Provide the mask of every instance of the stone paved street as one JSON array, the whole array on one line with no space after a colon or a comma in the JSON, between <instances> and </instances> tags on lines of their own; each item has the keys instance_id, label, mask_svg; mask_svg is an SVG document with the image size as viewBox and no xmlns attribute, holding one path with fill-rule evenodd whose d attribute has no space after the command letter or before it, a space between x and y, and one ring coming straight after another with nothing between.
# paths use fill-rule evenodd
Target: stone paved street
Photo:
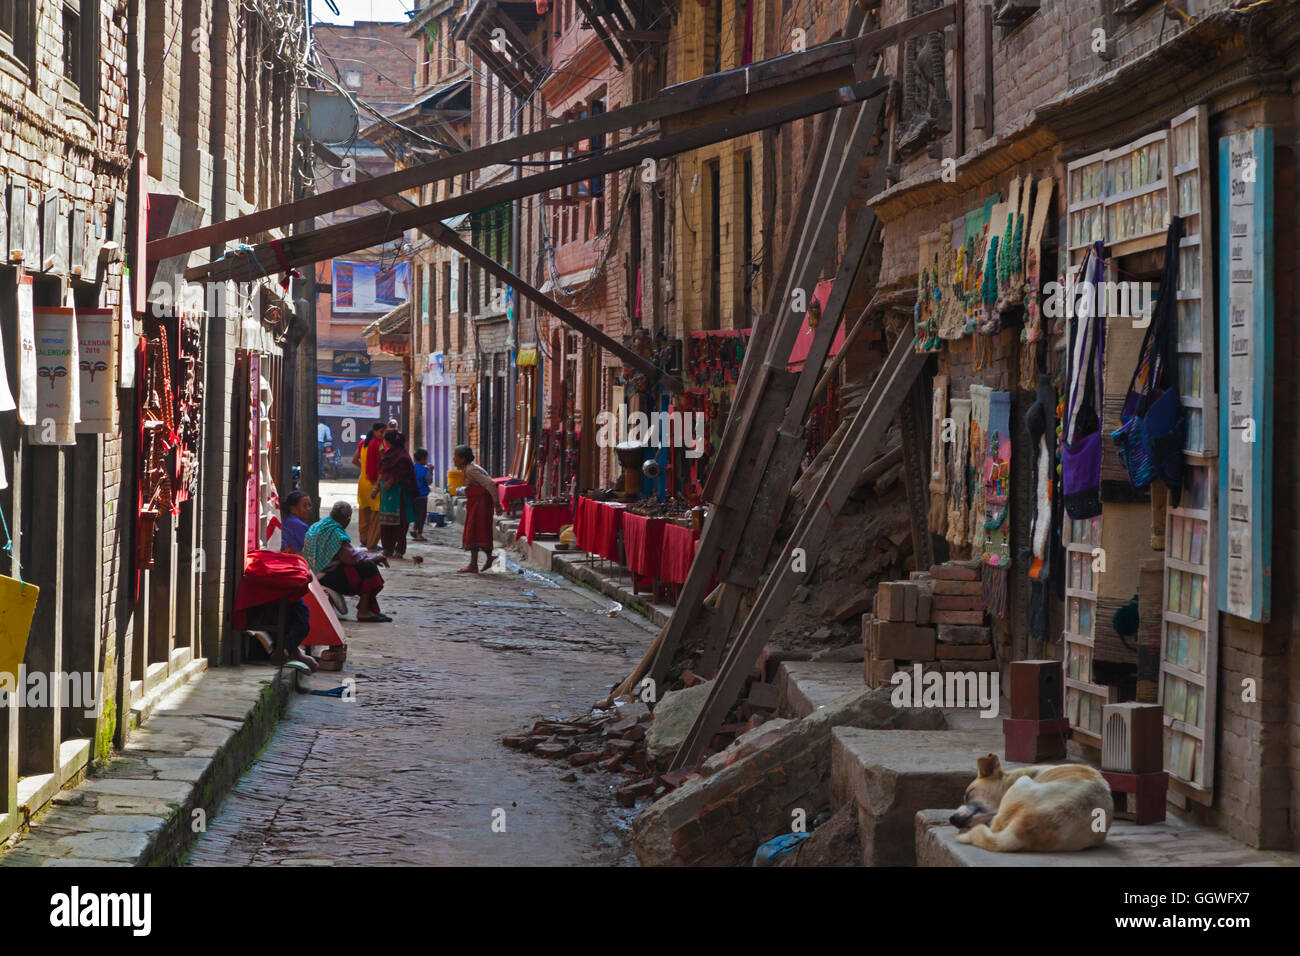
<instances>
[{"instance_id":1,"label":"stone paved street","mask_svg":"<svg viewBox=\"0 0 1300 956\"><path fill-rule=\"evenodd\" d=\"M634 864L626 839L629 811L616 807L605 775L578 773L576 782L563 781L570 769L506 749L500 741L538 718L583 712L629 671L652 638L643 624L616 615L614 602L514 565L478 577L453 573L464 561L458 526L434 531L430 544L412 544L406 561L395 560L379 602L395 622L376 625L347 622L350 656L341 674L321 672L303 680L305 686L328 689L355 678L355 702L304 694L296 698L262 755L222 805L187 859L191 865L468 864ZM328 486L324 505L351 495L352 486ZM492 832L493 812L505 811L505 833Z\"/></svg>"}]
</instances>

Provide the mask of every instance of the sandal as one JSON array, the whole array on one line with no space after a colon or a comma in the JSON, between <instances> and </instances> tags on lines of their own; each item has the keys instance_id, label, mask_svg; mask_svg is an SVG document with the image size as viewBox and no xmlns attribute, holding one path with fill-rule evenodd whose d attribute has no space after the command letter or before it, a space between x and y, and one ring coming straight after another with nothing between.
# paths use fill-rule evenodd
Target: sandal
<instances>
[{"instance_id":1,"label":"sandal","mask_svg":"<svg viewBox=\"0 0 1300 956\"><path fill-rule=\"evenodd\" d=\"M457 569L456 573L461 573L474 574L479 573L479 569L475 568L464 567L464 568Z\"/></svg>"},{"instance_id":2,"label":"sandal","mask_svg":"<svg viewBox=\"0 0 1300 956\"><path fill-rule=\"evenodd\" d=\"M356 620L360 623L382 623L391 622L393 618L384 614L380 614L372 617L357 617Z\"/></svg>"}]
</instances>

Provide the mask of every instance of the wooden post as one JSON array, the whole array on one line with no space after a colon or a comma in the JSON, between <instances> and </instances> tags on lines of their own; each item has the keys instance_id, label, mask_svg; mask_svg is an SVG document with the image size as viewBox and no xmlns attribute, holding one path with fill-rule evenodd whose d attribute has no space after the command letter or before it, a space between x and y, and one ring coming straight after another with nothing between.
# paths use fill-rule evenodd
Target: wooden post
<instances>
[{"instance_id":1,"label":"wooden post","mask_svg":"<svg viewBox=\"0 0 1300 956\"><path fill-rule=\"evenodd\" d=\"M788 605L797 586L815 568L832 525L862 471L874 457L878 445L925 362L926 356L915 352L913 334L909 328L898 339L863 404L855 415L849 438L842 443L812 494L792 533L734 641L692 729L674 759L671 770L696 765L735 702L774 625ZM801 571L794 571L796 550L802 553Z\"/></svg>"}]
</instances>

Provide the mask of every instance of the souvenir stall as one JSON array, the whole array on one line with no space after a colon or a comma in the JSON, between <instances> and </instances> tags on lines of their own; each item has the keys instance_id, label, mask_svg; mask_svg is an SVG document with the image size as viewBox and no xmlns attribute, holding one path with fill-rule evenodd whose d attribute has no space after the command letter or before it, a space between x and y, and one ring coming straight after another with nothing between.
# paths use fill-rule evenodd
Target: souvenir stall
<instances>
[{"instance_id":1,"label":"souvenir stall","mask_svg":"<svg viewBox=\"0 0 1300 956\"><path fill-rule=\"evenodd\" d=\"M1163 707L1165 763L1171 781L1195 799L1207 799L1211 782L1219 584L1210 571L1220 529L1212 270L1204 268L1211 232L1208 136L1203 106L1134 141L1065 163L1013 170L1011 178L921 239L914 313L917 349L937 356L930 382L929 502L924 524L947 544L950 560L978 570L978 624L989 623L1003 659L1058 657L1064 669L1063 708L1074 750L1095 760L1101 752L1103 706L1122 701L1149 702Z\"/></svg>"},{"instance_id":2,"label":"souvenir stall","mask_svg":"<svg viewBox=\"0 0 1300 956\"><path fill-rule=\"evenodd\" d=\"M687 462L681 486L689 500L699 500L716 449L720 444L751 332L746 329L692 332L687 343L686 371L689 387L674 410L689 414L700 413L704 415L704 448L701 456Z\"/></svg>"}]
</instances>

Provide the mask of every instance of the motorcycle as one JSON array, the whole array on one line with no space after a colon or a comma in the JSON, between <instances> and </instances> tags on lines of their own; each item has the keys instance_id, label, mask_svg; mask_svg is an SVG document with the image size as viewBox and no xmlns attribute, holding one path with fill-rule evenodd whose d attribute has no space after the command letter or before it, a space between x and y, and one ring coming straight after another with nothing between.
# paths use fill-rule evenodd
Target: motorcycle
<instances>
[{"instance_id":1,"label":"motorcycle","mask_svg":"<svg viewBox=\"0 0 1300 956\"><path fill-rule=\"evenodd\" d=\"M327 441L323 443L321 454L321 478L338 478L340 474L340 468L342 460L342 456L333 441Z\"/></svg>"}]
</instances>

